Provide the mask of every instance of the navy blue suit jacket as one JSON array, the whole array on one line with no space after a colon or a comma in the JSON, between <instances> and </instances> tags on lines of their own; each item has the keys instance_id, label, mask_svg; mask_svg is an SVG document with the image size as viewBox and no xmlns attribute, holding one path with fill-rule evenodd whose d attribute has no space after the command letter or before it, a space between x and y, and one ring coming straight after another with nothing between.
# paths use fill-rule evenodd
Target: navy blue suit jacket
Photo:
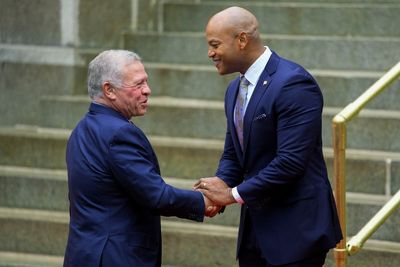
<instances>
[{"instance_id":1,"label":"navy blue suit jacket","mask_svg":"<svg viewBox=\"0 0 400 267\"><path fill-rule=\"evenodd\" d=\"M240 148L233 120L234 109L239 83L239 77L231 82L227 90L225 100L225 111L227 118L227 129L224 149L216 175L223 179L230 187L236 187L245 203L242 207L238 244L239 251L243 235L244 217L249 215L262 253L271 264L279 265L297 261L332 248L342 237L330 184L328 180L326 168L322 152L321 127L323 100L320 89L313 77L303 68L297 64L280 57L273 52L257 84L246 110L244 121L244 150Z\"/></svg>"},{"instance_id":2,"label":"navy blue suit jacket","mask_svg":"<svg viewBox=\"0 0 400 267\"><path fill-rule=\"evenodd\" d=\"M63 266L80 267L117 266L121 267L136 266L161 266L161 244L160 215L180 217L198 221L202 221L204 217L204 202L202 194L194 191L178 189L166 184L160 175L159 167L156 156L149 142L141 130L113 109L100 105L92 103L88 112L73 131L68 141L66 158L67 164L70 207L70 224L68 242Z\"/></svg>"}]
</instances>

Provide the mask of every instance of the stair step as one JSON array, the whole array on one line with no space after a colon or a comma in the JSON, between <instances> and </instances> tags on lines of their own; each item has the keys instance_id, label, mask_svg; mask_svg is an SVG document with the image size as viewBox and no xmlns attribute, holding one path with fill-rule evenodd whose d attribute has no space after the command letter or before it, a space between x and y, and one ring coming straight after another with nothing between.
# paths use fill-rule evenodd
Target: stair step
<instances>
[{"instance_id":1,"label":"stair step","mask_svg":"<svg viewBox=\"0 0 400 267\"><path fill-rule=\"evenodd\" d=\"M76 57L74 49L66 48L19 45L9 45L1 44L0 60L4 63L5 86L14 87L16 91L31 90L31 86L42 88L41 96L57 88L59 94L87 94L86 82L87 66L88 62L100 51L96 50L83 50L80 57ZM234 78L237 74L222 76L218 75L214 66L210 64L204 65L194 64L172 64L145 62L146 69L150 77L150 84L154 95L168 95L177 97L219 100L223 100L226 88L230 80ZM385 73L385 72L313 69L309 71L316 77L325 96L326 105L341 106L352 101ZM394 109L398 108L399 95L396 90L388 89L385 93L374 101L371 106L378 105L378 108L389 108ZM400 81L393 86L393 89L400 87Z\"/></svg>"},{"instance_id":2,"label":"stair step","mask_svg":"<svg viewBox=\"0 0 400 267\"><path fill-rule=\"evenodd\" d=\"M67 175L66 170L54 170L31 168L16 166L0 166L0 187L3 194L0 195L0 205L4 207L28 209L36 209L54 211L68 211L69 206L68 197ZM210 224L233 225L238 225L238 208L231 206L226 208L226 212L218 216L217 220L206 218L206 223ZM165 178L166 182L176 187L180 188L191 189L196 181L179 178ZM176 220L173 217L167 219Z\"/></svg>"},{"instance_id":3,"label":"stair step","mask_svg":"<svg viewBox=\"0 0 400 267\"><path fill-rule=\"evenodd\" d=\"M99 52L98 50L83 50L78 57L74 49L66 48L1 44L0 49L0 60L2 64L2 71L5 77L2 81L5 88L14 88L9 93L9 97L15 101L0 104L0 111L3 115L0 120L2 125L11 125L17 121L24 124L36 124L41 110L39 99L33 101L29 96L32 87L38 88L39 95L56 94L64 95L69 94L87 94L86 82L87 68L87 62ZM153 63L145 61L146 68L150 78L150 84L154 96L160 95L187 98L218 100L223 100L226 88L230 80L237 75L219 76L211 63L206 65ZM311 71L317 79L324 94L325 106L343 107L352 101L384 74L380 71L359 71L312 69ZM371 108L399 110L400 93L399 95L400 82L398 81L367 106ZM7 111L11 109L16 111L12 113Z\"/></svg>"},{"instance_id":4,"label":"stair step","mask_svg":"<svg viewBox=\"0 0 400 267\"><path fill-rule=\"evenodd\" d=\"M303 35L299 36L279 35L270 34L262 37L265 44L282 56L299 63L308 69L339 69L343 70L350 69L383 71L389 69L397 63L398 48L400 45L400 38L390 37L367 37L307 36ZM123 37L124 42L123 46L136 52L147 62L173 63L190 64L211 64L210 60L207 56L207 45L204 37L204 33L166 33L144 32L126 32Z\"/></svg>"},{"instance_id":5,"label":"stair step","mask_svg":"<svg viewBox=\"0 0 400 267\"><path fill-rule=\"evenodd\" d=\"M12 99L12 101L2 100L0 107L1 116L0 121L2 125L6 124L10 125L17 121L21 123L30 124L37 123L37 119L39 110L39 99L31 97L33 87L37 95L54 94L69 94L74 93L74 88L85 86L87 67L83 67L73 48L63 48L51 46L43 46L12 44L0 44L1 82L1 89L7 91L7 99ZM22 3L16 2L20 5ZM13 110L13 112L8 111Z\"/></svg>"},{"instance_id":6,"label":"stair step","mask_svg":"<svg viewBox=\"0 0 400 267\"><path fill-rule=\"evenodd\" d=\"M38 254L44 254L56 256L63 255L65 249L66 239L68 232L68 213L64 212L19 209L13 208L1 208L0 209L0 240L0 251L8 251Z\"/></svg>"},{"instance_id":7,"label":"stair step","mask_svg":"<svg viewBox=\"0 0 400 267\"><path fill-rule=\"evenodd\" d=\"M59 211L67 211L69 207L68 196L67 174L65 170L54 170L33 168L29 168L18 166L0 166L0 186L2 194L0 196L0 205L5 207L24 208Z\"/></svg>"},{"instance_id":8,"label":"stair step","mask_svg":"<svg viewBox=\"0 0 400 267\"><path fill-rule=\"evenodd\" d=\"M230 81L239 74L234 74L221 76L217 74L215 67L210 65L204 65L152 63L144 62L146 70L150 78L149 82L153 96L167 96L179 98L201 99L206 100L223 100L224 98L226 89ZM383 76L384 72L362 71L349 71L312 69L310 71L317 80L324 95L325 106L343 107L347 104L353 101L359 96L376 81ZM400 86L400 81L397 81L378 97L368 104L368 108L383 109L400 110L399 102L400 98L399 90ZM81 88L76 88L75 93L82 95L87 95L87 87L82 85Z\"/></svg>"},{"instance_id":9,"label":"stair step","mask_svg":"<svg viewBox=\"0 0 400 267\"><path fill-rule=\"evenodd\" d=\"M193 138L202 138L225 139L226 121L223 101L218 101L164 97L150 97L148 111L144 117L133 118L133 121L149 135L183 136ZM365 109L348 125L348 147L358 149L400 151L400 129L400 111L380 110L373 110ZM48 127L74 128L76 124L88 110L89 100L88 96L43 96L42 101L42 117L41 125ZM323 115L323 144L331 147L332 137L331 133L333 116L340 112L341 108L325 107Z\"/></svg>"},{"instance_id":10,"label":"stair step","mask_svg":"<svg viewBox=\"0 0 400 267\"><path fill-rule=\"evenodd\" d=\"M63 256L55 256L35 254L24 253L12 252L0 251L0 267L61 267L63 264Z\"/></svg>"},{"instance_id":11,"label":"stair step","mask_svg":"<svg viewBox=\"0 0 400 267\"><path fill-rule=\"evenodd\" d=\"M9 261L17 255L41 254L46 247L49 252L45 262L56 263L60 261L65 248L68 225L68 213L20 209L0 208L0 242L0 262L5 258ZM162 220L163 244L163 264L178 266L231 266L235 264L235 255L237 227L232 227L186 222L178 222ZM386 267L391 266L400 258L400 244L396 242L369 240L360 255L350 258L351 262L359 264L365 262L365 257L373 259L373 262L379 263L389 257ZM44 261L40 255L29 255L38 262ZM329 267L332 260L330 255L327 263ZM375 266L385 266L380 264Z\"/></svg>"},{"instance_id":12,"label":"stair step","mask_svg":"<svg viewBox=\"0 0 400 267\"><path fill-rule=\"evenodd\" d=\"M222 76L217 74L215 67L207 65L170 64L156 63L145 63L146 70L150 78L149 82L151 87L153 96L168 96L180 98L189 98L213 100L223 100L224 98L226 89L230 81L239 74L234 74ZM315 69L310 71L314 76L318 82L324 95L325 106L343 107L347 104L353 101L360 95L384 74L383 72L361 71L349 71L323 70ZM385 92L368 104L368 108L399 110L400 92L399 94L400 80L388 88ZM82 88L81 94L87 94L86 88Z\"/></svg>"},{"instance_id":13,"label":"stair step","mask_svg":"<svg viewBox=\"0 0 400 267\"><path fill-rule=\"evenodd\" d=\"M274 34L309 35L314 35L389 36L400 36L400 28L396 26L400 24L400 18L398 14L400 11L400 4L389 4L381 3L377 4L367 3L321 3L253 2L242 3L241 6L251 11L259 20L261 33ZM233 5L230 3L219 2L207 3L185 3L174 1L163 4L162 22L164 31L185 32L203 32L210 17L221 10ZM179 16L179 20L175 19Z\"/></svg>"},{"instance_id":14,"label":"stair step","mask_svg":"<svg viewBox=\"0 0 400 267\"><path fill-rule=\"evenodd\" d=\"M4 207L13 208L63 212L68 211L68 194L66 170L51 170L31 168L27 168L15 166L0 166L0 187L5 194L0 195L0 205ZM354 192L347 192L347 208L348 218L347 222L350 235L354 234L389 200L389 195L383 195ZM213 218L206 218L205 224L233 226L237 226L239 222L239 217L240 209L239 205L232 205L227 207L224 213ZM400 220L400 211L376 232L374 239L379 239L396 241L400 241L400 234L397 230L397 226L396 222ZM165 178L166 182L179 188L191 189L195 181L181 178ZM186 221L175 217L162 218L169 221Z\"/></svg>"},{"instance_id":15,"label":"stair step","mask_svg":"<svg viewBox=\"0 0 400 267\"><path fill-rule=\"evenodd\" d=\"M15 127L0 127L0 146L3 157L0 157L0 165L6 165L54 169L65 169L65 146L71 130L46 128L30 126L17 126ZM223 140L157 136L148 136L157 154L163 176L187 178L206 177L214 174L223 148ZM397 191L400 187L400 154L396 152L347 149L346 154L348 191L376 194L385 194L388 190L392 193ZM332 149L326 148L324 152L329 174L332 178L332 160L333 156Z\"/></svg>"},{"instance_id":16,"label":"stair step","mask_svg":"<svg viewBox=\"0 0 400 267\"><path fill-rule=\"evenodd\" d=\"M215 264L227 263L234 264L235 260L235 250L236 244L237 228L233 227L213 225L206 225L198 223L166 221L162 221L163 245L163 263L168 265L187 266L193 263L198 264L198 266L208 266ZM10 251L22 253L33 253L35 254L46 253L51 255L60 256L64 254L68 229L69 214L65 212L60 212L35 210L0 208L0 251Z\"/></svg>"}]
</instances>

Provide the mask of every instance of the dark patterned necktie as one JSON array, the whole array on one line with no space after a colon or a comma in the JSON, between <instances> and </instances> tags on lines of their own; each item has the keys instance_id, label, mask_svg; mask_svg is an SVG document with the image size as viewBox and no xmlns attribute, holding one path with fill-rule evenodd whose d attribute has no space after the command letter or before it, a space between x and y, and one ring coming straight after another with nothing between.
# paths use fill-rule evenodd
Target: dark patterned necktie
<instances>
[{"instance_id":1,"label":"dark patterned necktie","mask_svg":"<svg viewBox=\"0 0 400 267\"><path fill-rule=\"evenodd\" d=\"M242 75L239 87L239 91L237 96L235 108L235 125L240 145L243 151L243 124L245 109L247 98L248 89L249 81L243 76Z\"/></svg>"}]
</instances>

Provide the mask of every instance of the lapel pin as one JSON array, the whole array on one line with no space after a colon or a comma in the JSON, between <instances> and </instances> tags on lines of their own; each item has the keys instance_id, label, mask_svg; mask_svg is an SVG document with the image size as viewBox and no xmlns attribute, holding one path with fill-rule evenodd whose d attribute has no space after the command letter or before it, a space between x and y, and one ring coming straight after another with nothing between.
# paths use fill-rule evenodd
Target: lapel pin
<instances>
[{"instance_id":1,"label":"lapel pin","mask_svg":"<svg viewBox=\"0 0 400 267\"><path fill-rule=\"evenodd\" d=\"M268 85L266 84L268 83L266 79L264 82L263 80L263 86Z\"/></svg>"}]
</instances>

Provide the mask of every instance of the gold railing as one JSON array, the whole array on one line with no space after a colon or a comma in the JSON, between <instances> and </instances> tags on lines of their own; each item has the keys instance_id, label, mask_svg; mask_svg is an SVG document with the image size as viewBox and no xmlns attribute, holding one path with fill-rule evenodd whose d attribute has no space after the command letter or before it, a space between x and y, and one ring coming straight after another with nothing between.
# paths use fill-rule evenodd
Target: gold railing
<instances>
[{"instance_id":1,"label":"gold railing","mask_svg":"<svg viewBox=\"0 0 400 267\"><path fill-rule=\"evenodd\" d=\"M384 223L387 218L397 210L400 206L400 189L371 219L360 231L347 242L347 248L346 246L347 251L350 256L355 254L359 252L363 245L372 234Z\"/></svg>"},{"instance_id":2,"label":"gold railing","mask_svg":"<svg viewBox=\"0 0 400 267\"><path fill-rule=\"evenodd\" d=\"M362 230L357 240L357 246L352 242L347 248L346 243L346 196L345 161L346 139L346 123L356 116L364 107L369 102L373 99L400 77L400 61L398 63L354 101L347 106L333 118L332 125L332 132L334 156L333 163L334 183L336 204L344 239L340 241L334 251L336 267L346 267L348 251L348 248L352 249L356 246L361 247L363 242L380 226L375 224L378 223L382 224L389 215L394 212L396 203L393 208L384 208L367 224L368 228ZM394 202L399 202L398 192L392 199L395 198L393 201L389 201L385 206Z\"/></svg>"}]
</instances>

